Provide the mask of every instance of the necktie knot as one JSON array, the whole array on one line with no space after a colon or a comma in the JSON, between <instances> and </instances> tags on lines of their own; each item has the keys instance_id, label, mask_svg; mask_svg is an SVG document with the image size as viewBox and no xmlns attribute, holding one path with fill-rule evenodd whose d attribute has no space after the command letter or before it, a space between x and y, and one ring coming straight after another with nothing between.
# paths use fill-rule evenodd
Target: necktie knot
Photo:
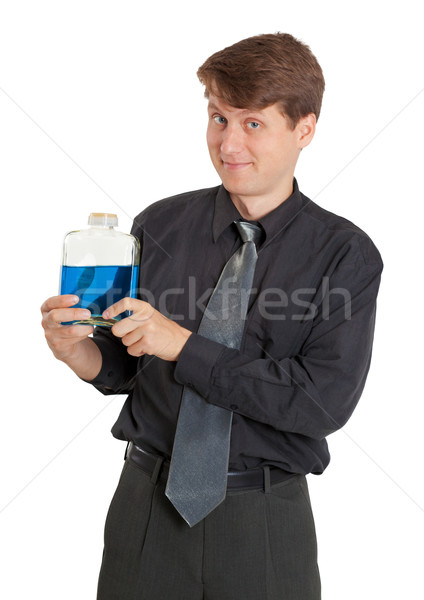
<instances>
[{"instance_id":1,"label":"necktie knot","mask_svg":"<svg viewBox=\"0 0 424 600\"><path fill-rule=\"evenodd\" d=\"M242 239L243 243L250 241L254 242L256 246L261 239L262 229L258 226L253 224L245 221L235 221L235 224Z\"/></svg>"}]
</instances>

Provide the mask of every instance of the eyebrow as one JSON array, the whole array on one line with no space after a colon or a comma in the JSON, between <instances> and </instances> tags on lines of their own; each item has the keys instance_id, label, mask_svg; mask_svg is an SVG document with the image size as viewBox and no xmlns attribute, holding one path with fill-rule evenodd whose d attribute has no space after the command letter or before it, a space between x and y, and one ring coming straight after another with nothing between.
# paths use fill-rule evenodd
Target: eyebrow
<instances>
[{"instance_id":1,"label":"eyebrow","mask_svg":"<svg viewBox=\"0 0 424 600\"><path fill-rule=\"evenodd\" d=\"M214 103L210 101L209 100L208 106L208 110L215 110L219 111L220 110L218 106Z\"/></svg>"}]
</instances>

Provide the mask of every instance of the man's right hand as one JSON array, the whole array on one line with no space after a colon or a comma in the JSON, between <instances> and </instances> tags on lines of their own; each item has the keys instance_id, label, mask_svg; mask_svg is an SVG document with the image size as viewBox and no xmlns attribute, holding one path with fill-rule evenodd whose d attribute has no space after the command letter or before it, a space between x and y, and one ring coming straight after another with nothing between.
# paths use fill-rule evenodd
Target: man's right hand
<instances>
[{"instance_id":1,"label":"man's right hand","mask_svg":"<svg viewBox=\"0 0 424 600\"><path fill-rule=\"evenodd\" d=\"M41 324L45 331L45 337L47 342L55 357L60 360L65 361L75 355L77 344L88 337L94 330L93 326L83 325L61 325L62 322L85 319L89 318L91 314L89 310L80 308L70 308L78 302L78 298L73 295L61 295L49 298L41 305L41 312L43 316Z\"/></svg>"},{"instance_id":2,"label":"man's right hand","mask_svg":"<svg viewBox=\"0 0 424 600\"><path fill-rule=\"evenodd\" d=\"M59 295L48 299L41 305L42 323L47 343L56 358L66 363L80 377L87 380L94 379L100 370L102 362L101 354L95 343L87 337L95 330L91 325L62 325L60 323L90 318L90 310L79 308L71 308L79 301L75 295Z\"/></svg>"}]
</instances>

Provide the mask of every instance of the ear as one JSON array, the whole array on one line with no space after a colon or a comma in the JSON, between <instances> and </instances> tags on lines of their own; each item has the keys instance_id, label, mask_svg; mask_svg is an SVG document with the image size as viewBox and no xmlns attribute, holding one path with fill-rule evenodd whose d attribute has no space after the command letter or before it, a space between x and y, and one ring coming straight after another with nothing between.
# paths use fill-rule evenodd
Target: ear
<instances>
[{"instance_id":1,"label":"ear","mask_svg":"<svg viewBox=\"0 0 424 600\"><path fill-rule=\"evenodd\" d=\"M313 138L315 133L316 125L316 117L314 113L311 113L303 117L299 120L296 126L296 130L298 134L298 148L301 149L309 145Z\"/></svg>"}]
</instances>

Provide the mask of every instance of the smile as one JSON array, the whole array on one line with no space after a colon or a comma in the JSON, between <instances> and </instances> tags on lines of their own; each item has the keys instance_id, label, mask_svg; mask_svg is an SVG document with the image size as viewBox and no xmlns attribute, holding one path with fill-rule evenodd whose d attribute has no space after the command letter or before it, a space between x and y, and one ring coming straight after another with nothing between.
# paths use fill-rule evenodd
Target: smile
<instances>
[{"instance_id":1,"label":"smile","mask_svg":"<svg viewBox=\"0 0 424 600\"><path fill-rule=\"evenodd\" d=\"M226 170L235 171L241 170L247 167L251 166L252 162L240 163L234 163L222 161L223 166Z\"/></svg>"}]
</instances>

